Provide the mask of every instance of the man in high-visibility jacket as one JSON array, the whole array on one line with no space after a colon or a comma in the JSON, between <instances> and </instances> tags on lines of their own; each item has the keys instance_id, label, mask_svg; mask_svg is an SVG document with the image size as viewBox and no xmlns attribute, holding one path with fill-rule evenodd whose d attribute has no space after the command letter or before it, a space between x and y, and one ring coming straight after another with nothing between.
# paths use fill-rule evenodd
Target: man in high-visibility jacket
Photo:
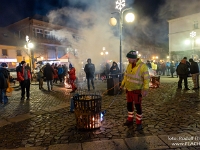
<instances>
[{"instance_id":1,"label":"man in high-visibility jacket","mask_svg":"<svg viewBox=\"0 0 200 150\"><path fill-rule=\"evenodd\" d=\"M150 76L149 75L148 68L146 64L142 62L140 58L137 58L137 54L136 51L132 50L125 56L128 58L129 64L126 69L123 80L121 84L120 88L124 88L123 87L126 89L127 107L128 113L128 117L125 123L124 124L125 126L129 126L133 124L134 110L134 104L136 109L136 114L135 119L136 117L136 123L137 127L136 130L141 130L142 128L142 110L141 105L142 97L145 97L148 93Z\"/></svg>"}]
</instances>

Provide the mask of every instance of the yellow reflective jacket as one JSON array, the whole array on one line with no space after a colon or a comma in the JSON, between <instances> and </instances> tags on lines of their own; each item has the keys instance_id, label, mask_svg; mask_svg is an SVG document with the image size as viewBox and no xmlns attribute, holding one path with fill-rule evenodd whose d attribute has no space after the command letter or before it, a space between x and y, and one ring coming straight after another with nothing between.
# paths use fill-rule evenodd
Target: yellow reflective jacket
<instances>
[{"instance_id":1,"label":"yellow reflective jacket","mask_svg":"<svg viewBox=\"0 0 200 150\"><path fill-rule=\"evenodd\" d=\"M142 89L146 90L149 89L149 82L150 78L147 65L142 62L141 59L138 59L137 63L136 61L136 65L133 69L131 64L128 65L124 75L123 82L122 80L121 86L126 88L129 91L137 90Z\"/></svg>"}]
</instances>

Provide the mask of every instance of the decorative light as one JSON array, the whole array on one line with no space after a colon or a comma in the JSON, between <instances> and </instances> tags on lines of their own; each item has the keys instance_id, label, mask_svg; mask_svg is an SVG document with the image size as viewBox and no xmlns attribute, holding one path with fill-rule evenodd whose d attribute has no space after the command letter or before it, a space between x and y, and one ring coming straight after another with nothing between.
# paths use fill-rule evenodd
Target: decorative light
<instances>
[{"instance_id":1,"label":"decorative light","mask_svg":"<svg viewBox=\"0 0 200 150\"><path fill-rule=\"evenodd\" d=\"M196 32L192 31L190 34L190 37L194 38L196 36Z\"/></svg>"},{"instance_id":2,"label":"decorative light","mask_svg":"<svg viewBox=\"0 0 200 150\"><path fill-rule=\"evenodd\" d=\"M125 8L125 0L117 0L116 3L116 10L117 8L120 12L123 8L124 6Z\"/></svg>"}]
</instances>

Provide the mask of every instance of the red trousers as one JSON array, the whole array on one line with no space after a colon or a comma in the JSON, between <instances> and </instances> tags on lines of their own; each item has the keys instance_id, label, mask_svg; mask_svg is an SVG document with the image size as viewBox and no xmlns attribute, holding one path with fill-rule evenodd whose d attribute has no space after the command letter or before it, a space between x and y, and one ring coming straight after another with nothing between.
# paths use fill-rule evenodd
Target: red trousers
<instances>
[{"instance_id":1,"label":"red trousers","mask_svg":"<svg viewBox=\"0 0 200 150\"><path fill-rule=\"evenodd\" d=\"M76 90L76 87L74 82L76 81L74 79L70 79L70 83L72 88L72 91Z\"/></svg>"},{"instance_id":2,"label":"red trousers","mask_svg":"<svg viewBox=\"0 0 200 150\"><path fill-rule=\"evenodd\" d=\"M136 124L141 124L142 122L142 110L141 103L142 99L141 90L136 90L132 91L126 91L127 104L128 116L127 120L129 121L133 121L134 113L134 105L136 109Z\"/></svg>"}]
</instances>

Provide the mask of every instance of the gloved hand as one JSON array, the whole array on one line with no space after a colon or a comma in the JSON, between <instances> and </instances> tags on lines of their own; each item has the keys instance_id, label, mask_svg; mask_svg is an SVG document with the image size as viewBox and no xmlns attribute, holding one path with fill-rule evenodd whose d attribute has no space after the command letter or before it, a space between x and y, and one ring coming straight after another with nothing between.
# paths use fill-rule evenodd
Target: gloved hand
<instances>
[{"instance_id":1,"label":"gloved hand","mask_svg":"<svg viewBox=\"0 0 200 150\"><path fill-rule=\"evenodd\" d=\"M119 90L119 94L122 94L123 89L122 88L120 85Z\"/></svg>"}]
</instances>

